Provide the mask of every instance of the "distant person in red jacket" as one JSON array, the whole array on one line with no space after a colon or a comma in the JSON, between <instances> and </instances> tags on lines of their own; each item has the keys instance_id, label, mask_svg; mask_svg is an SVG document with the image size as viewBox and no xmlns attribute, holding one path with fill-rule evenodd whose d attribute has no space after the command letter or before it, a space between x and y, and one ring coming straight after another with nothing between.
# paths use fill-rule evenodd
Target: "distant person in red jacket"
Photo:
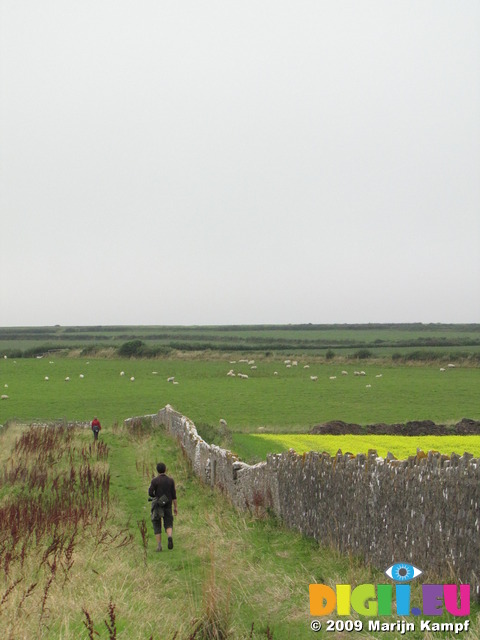
<instances>
[{"instance_id":1,"label":"distant person in red jacket","mask_svg":"<svg viewBox=\"0 0 480 640\"><path fill-rule=\"evenodd\" d=\"M91 428L92 428L93 433L94 437L94 441L98 440L99 431L101 430L101 425L97 417L95 416L92 422Z\"/></svg>"}]
</instances>

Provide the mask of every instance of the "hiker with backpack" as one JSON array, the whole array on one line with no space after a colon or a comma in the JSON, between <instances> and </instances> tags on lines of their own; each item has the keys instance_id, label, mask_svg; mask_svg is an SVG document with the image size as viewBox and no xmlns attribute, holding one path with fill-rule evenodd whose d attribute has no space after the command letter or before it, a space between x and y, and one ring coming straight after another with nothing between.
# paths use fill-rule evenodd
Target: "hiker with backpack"
<instances>
[{"instance_id":1,"label":"hiker with backpack","mask_svg":"<svg viewBox=\"0 0 480 640\"><path fill-rule=\"evenodd\" d=\"M94 437L94 441L98 440L99 431L101 430L101 425L97 417L95 416L92 422L91 426L93 433Z\"/></svg>"},{"instance_id":2,"label":"hiker with backpack","mask_svg":"<svg viewBox=\"0 0 480 640\"><path fill-rule=\"evenodd\" d=\"M162 520L168 539L168 549L173 549L173 539L172 535L173 527L173 523L172 504L174 515L177 516L177 502L175 484L174 479L166 475L166 466L163 462L159 462L156 467L159 475L152 479L150 486L148 490L148 494L152 499L151 516L153 528L157 543L156 551L162 551L161 537L162 525Z\"/></svg>"}]
</instances>

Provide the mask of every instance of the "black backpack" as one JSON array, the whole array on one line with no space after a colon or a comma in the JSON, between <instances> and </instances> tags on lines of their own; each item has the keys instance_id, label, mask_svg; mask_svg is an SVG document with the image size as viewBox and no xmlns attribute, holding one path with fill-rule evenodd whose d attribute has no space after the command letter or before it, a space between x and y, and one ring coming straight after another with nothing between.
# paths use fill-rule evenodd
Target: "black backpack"
<instances>
[{"instance_id":1,"label":"black backpack","mask_svg":"<svg viewBox=\"0 0 480 640\"><path fill-rule=\"evenodd\" d=\"M164 509L170 502L167 496L163 494L162 496L153 498L152 502L151 511L151 520L158 520L164 516Z\"/></svg>"}]
</instances>

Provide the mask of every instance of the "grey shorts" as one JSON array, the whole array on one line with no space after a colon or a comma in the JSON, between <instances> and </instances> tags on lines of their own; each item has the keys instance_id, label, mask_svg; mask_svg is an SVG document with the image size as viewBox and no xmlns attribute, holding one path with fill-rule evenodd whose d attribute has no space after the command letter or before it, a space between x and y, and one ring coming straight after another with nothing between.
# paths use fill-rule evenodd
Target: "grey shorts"
<instances>
[{"instance_id":1,"label":"grey shorts","mask_svg":"<svg viewBox=\"0 0 480 640\"><path fill-rule=\"evenodd\" d=\"M163 518L159 519L152 520L153 529L155 534L161 534L162 530L162 520L165 531L169 528L173 528L173 519L172 506L164 508L164 514Z\"/></svg>"}]
</instances>

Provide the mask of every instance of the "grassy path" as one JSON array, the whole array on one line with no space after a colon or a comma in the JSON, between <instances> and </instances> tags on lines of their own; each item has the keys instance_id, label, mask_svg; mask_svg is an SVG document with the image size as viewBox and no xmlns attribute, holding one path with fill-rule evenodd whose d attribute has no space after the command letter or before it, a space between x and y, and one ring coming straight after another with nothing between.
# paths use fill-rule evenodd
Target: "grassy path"
<instances>
[{"instance_id":1,"label":"grassy path","mask_svg":"<svg viewBox=\"0 0 480 640\"><path fill-rule=\"evenodd\" d=\"M135 521L144 517L147 521L149 541L146 570L154 574L151 590L157 605L168 612L162 628L168 627L171 638L178 629L184 634L196 627L195 621L214 619L219 628L234 629L231 638L272 638L279 640L293 638L311 638L308 592L308 584L346 575L353 568L348 561L318 548L316 542L286 531L272 520L260 520L251 515L239 515L222 495L203 486L193 477L176 444L162 430L147 440L131 443L114 435L104 436L110 450L111 488L120 509L128 518L138 546L143 544ZM176 480L179 514L174 526L174 550L155 553L155 543L146 500L149 478L140 476L144 468L154 469L154 463L162 459L167 465L168 471Z\"/></svg>"}]
</instances>

